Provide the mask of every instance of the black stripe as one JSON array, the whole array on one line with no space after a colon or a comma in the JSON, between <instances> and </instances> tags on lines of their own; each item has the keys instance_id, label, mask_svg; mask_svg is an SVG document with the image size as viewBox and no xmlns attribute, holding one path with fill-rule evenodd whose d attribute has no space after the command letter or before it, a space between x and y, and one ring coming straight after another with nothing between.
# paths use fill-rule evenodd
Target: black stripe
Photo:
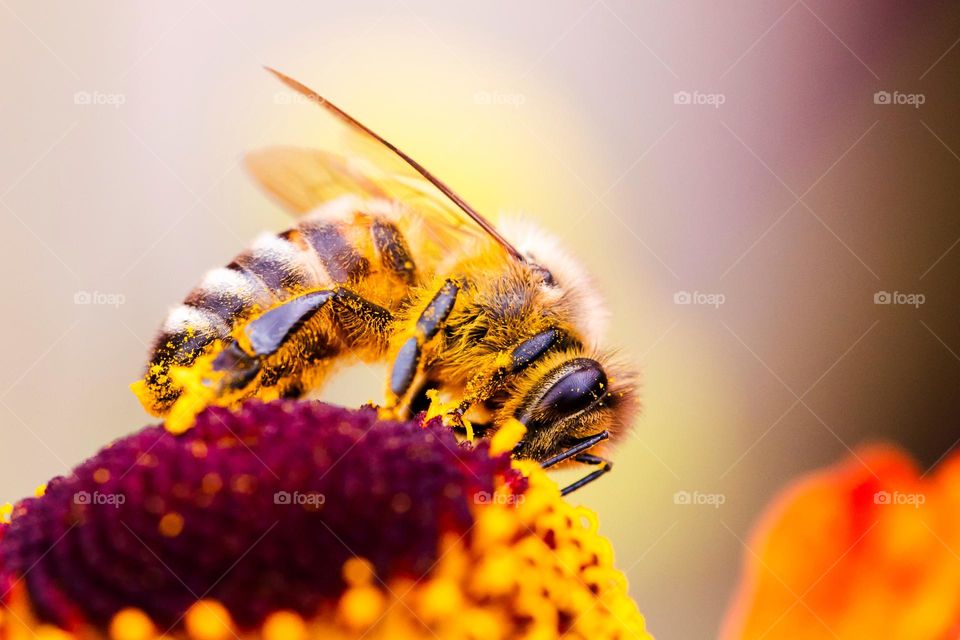
<instances>
[{"instance_id":1,"label":"black stripe","mask_svg":"<svg viewBox=\"0 0 960 640\"><path fill-rule=\"evenodd\" d=\"M234 319L253 308L253 301L241 291L227 290L209 291L202 285L193 290L184 301L186 305L210 312L229 325L233 325ZM252 280L253 276L243 271L235 271L245 279ZM251 288L255 290L263 286L257 281L251 282Z\"/></svg>"},{"instance_id":2,"label":"black stripe","mask_svg":"<svg viewBox=\"0 0 960 640\"><path fill-rule=\"evenodd\" d=\"M155 340L151 360L151 364L169 364L188 365L192 363L205 347L216 339L222 337L226 334L213 327L200 325L182 329L172 332L161 332Z\"/></svg>"},{"instance_id":3,"label":"black stripe","mask_svg":"<svg viewBox=\"0 0 960 640\"><path fill-rule=\"evenodd\" d=\"M415 266L403 236L397 227L387 220L376 218L371 227L372 235L376 249L384 266L398 276L409 285L415 281Z\"/></svg>"},{"instance_id":4,"label":"black stripe","mask_svg":"<svg viewBox=\"0 0 960 640\"><path fill-rule=\"evenodd\" d=\"M338 285L366 276L369 271L369 261L361 255L350 244L335 224L328 224L305 223L300 226L301 231L315 251L333 282Z\"/></svg>"},{"instance_id":5,"label":"black stripe","mask_svg":"<svg viewBox=\"0 0 960 640\"><path fill-rule=\"evenodd\" d=\"M276 255L258 253L252 250L248 250L237 256L234 262L230 264L227 268L241 268L259 279L272 293L309 286L309 279L305 271L298 262L294 260L292 255L289 260L278 259ZM298 249L289 242L291 253L295 253Z\"/></svg>"}]
</instances>

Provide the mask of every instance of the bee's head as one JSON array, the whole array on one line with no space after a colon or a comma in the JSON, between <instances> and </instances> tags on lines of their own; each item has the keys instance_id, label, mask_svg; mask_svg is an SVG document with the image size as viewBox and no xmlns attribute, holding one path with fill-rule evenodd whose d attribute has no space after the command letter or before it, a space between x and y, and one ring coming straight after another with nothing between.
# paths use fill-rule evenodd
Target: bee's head
<instances>
[{"instance_id":1,"label":"bee's head","mask_svg":"<svg viewBox=\"0 0 960 640\"><path fill-rule=\"evenodd\" d=\"M604 356L586 357L580 349L572 348L551 355L532 365L519 376L511 400L505 404L502 416L516 418L528 428L515 453L519 457L542 460L564 451L580 440L607 430L614 439L625 432L636 413L638 405L636 376L627 368Z\"/></svg>"},{"instance_id":2,"label":"bee's head","mask_svg":"<svg viewBox=\"0 0 960 640\"><path fill-rule=\"evenodd\" d=\"M607 322L608 312L593 278L574 256L563 247L558 239L526 220L506 218L498 221L498 227L503 234L524 257L524 267L540 284L543 307L560 310L560 315L570 319L580 339L590 348L599 347Z\"/></svg>"}]
</instances>

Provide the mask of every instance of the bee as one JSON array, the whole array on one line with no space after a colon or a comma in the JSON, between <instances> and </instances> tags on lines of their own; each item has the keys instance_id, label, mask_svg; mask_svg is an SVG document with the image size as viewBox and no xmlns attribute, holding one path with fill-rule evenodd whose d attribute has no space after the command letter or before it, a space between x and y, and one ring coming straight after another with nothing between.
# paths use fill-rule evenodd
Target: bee
<instances>
[{"instance_id":1,"label":"bee","mask_svg":"<svg viewBox=\"0 0 960 640\"><path fill-rule=\"evenodd\" d=\"M246 165L261 186L299 219L294 226L279 234L264 234L226 266L212 270L167 317L155 341L144 377L131 386L149 413L163 417L172 432L188 428L199 411L208 406L234 407L246 399L298 398L316 390L346 361L385 362L390 366L383 408L399 418L428 409L467 437L490 435L511 419L527 428L513 455L538 461L546 468L569 460L596 466L596 470L564 489L567 493L611 470L611 461L589 453L626 432L638 408L636 375L631 368L600 348L605 315L603 303L590 276L556 240L528 222L507 219L495 227L424 167L317 93L277 71L267 69L289 87L316 105L357 150L350 154L291 147L270 148L247 155Z\"/></svg>"}]
</instances>

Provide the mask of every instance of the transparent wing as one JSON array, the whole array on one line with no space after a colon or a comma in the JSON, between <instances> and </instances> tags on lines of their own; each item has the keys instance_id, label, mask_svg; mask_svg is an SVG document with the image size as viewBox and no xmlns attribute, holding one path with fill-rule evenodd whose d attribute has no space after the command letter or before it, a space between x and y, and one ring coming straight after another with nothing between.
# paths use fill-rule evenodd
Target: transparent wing
<instances>
[{"instance_id":1,"label":"transparent wing","mask_svg":"<svg viewBox=\"0 0 960 640\"><path fill-rule=\"evenodd\" d=\"M247 159L248 168L265 189L295 213L302 214L333 198L346 193L357 193L400 201L418 212L437 232L464 239L476 239L485 235L495 240L512 257L522 259L521 255L488 221L448 187L413 159L331 103L300 83L272 69L267 69L288 86L322 108L344 134L350 147L361 151L355 156L345 156L325 151L285 147L272 148L250 154Z\"/></svg>"},{"instance_id":2,"label":"transparent wing","mask_svg":"<svg viewBox=\"0 0 960 640\"><path fill-rule=\"evenodd\" d=\"M250 153L245 158L247 168L265 190L295 215L305 214L319 205L342 195L351 193L377 197L387 197L387 193L346 158L322 150L291 147L271 147Z\"/></svg>"}]
</instances>

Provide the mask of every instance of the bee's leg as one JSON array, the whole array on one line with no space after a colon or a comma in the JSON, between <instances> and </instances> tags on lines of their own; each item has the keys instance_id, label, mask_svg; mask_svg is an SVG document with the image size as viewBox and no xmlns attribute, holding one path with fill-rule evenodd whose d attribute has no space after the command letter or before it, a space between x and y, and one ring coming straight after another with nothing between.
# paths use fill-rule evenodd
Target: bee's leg
<instances>
[{"instance_id":1,"label":"bee's leg","mask_svg":"<svg viewBox=\"0 0 960 640\"><path fill-rule=\"evenodd\" d=\"M576 461L590 465L598 465L600 468L565 487L561 491L562 496L567 495L593 481L612 470L614 464L606 459L585 452L610 437L607 430L581 440L566 450L542 462L541 467L545 469L572 458Z\"/></svg>"},{"instance_id":2,"label":"bee's leg","mask_svg":"<svg viewBox=\"0 0 960 640\"><path fill-rule=\"evenodd\" d=\"M333 315L350 340L359 339L357 334L372 327L384 336L392 317L389 311L345 289L338 288L307 293L292 299L266 312L246 325L243 330L249 348L235 341L217 356L213 363L214 370L228 372L223 383L229 389L241 389L250 383L260 370L263 360L276 352L293 338L300 329L328 304L334 305L344 312Z\"/></svg>"},{"instance_id":3,"label":"bee's leg","mask_svg":"<svg viewBox=\"0 0 960 640\"><path fill-rule=\"evenodd\" d=\"M574 459L579 462L591 465L599 465L600 468L565 487L561 491L561 496L565 496L597 479L612 470L614 464L610 460L590 454L584 453L576 456Z\"/></svg>"},{"instance_id":4,"label":"bee's leg","mask_svg":"<svg viewBox=\"0 0 960 640\"><path fill-rule=\"evenodd\" d=\"M252 356L264 357L274 353L301 327L325 306L329 300L338 294L340 290L323 290L298 296L268 311L246 325L243 330L251 348Z\"/></svg>"},{"instance_id":5,"label":"bee's leg","mask_svg":"<svg viewBox=\"0 0 960 640\"><path fill-rule=\"evenodd\" d=\"M434 337L441 328L452 310L459 291L459 284L448 279L434 296L417 320L413 334L402 344L395 357L389 380L389 389L391 393L390 405L397 405L410 389L420 366L422 348L425 343Z\"/></svg>"},{"instance_id":6,"label":"bee's leg","mask_svg":"<svg viewBox=\"0 0 960 640\"><path fill-rule=\"evenodd\" d=\"M547 329L515 345L511 351L500 356L492 362L490 367L477 372L467 384L465 396L452 411L451 416L454 423L461 419L470 407L480 402L484 402L500 389L510 377L519 373L534 361L562 342L566 336L554 329Z\"/></svg>"}]
</instances>

